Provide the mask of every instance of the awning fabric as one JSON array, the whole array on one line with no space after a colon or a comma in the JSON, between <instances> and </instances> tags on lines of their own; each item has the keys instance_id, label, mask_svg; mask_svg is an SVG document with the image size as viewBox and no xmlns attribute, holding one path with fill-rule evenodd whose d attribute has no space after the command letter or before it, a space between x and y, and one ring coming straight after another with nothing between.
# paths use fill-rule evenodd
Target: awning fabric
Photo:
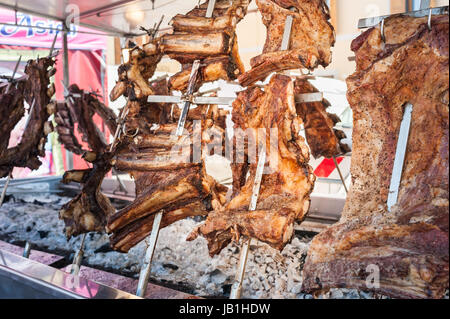
<instances>
[{"instance_id":1,"label":"awning fabric","mask_svg":"<svg viewBox=\"0 0 450 319\"><path fill-rule=\"evenodd\" d=\"M17 23L21 26L0 25L0 44L15 46L24 46L40 48L50 48L53 42L55 35L58 34L54 47L58 49L62 47L62 32L50 29L55 28L62 29L62 23L47 19L38 17L23 13L18 12L17 17ZM79 26L72 25L71 31L68 35L68 45L71 50L101 50L106 48L107 37L98 34L99 31L95 31L95 34L81 33L79 31L89 32L89 29ZM15 16L14 11L0 8L0 20L2 23L15 24ZM42 28L31 28L36 26Z\"/></svg>"}]
</instances>

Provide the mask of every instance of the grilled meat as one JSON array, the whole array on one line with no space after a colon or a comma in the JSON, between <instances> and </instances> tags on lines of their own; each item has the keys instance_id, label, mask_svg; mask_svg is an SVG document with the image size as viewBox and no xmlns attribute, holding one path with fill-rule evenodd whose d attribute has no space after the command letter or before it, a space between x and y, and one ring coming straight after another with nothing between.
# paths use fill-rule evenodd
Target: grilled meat
<instances>
[{"instance_id":1,"label":"grilled meat","mask_svg":"<svg viewBox=\"0 0 450 319\"><path fill-rule=\"evenodd\" d=\"M427 18L415 18L404 16L395 16L385 20L386 43L382 42L380 27L372 28L353 41L352 48L356 53L357 71L347 79L348 89L348 98L354 114L353 149L351 170L353 182L340 222L315 237L310 247L304 270L304 290L309 291L338 287L360 288L399 298L441 298L449 284L449 209L448 194L449 152L448 148L449 136L449 15L431 17L431 32L427 26ZM413 105L411 126L397 204L388 212L387 201L400 125L404 111L404 105L409 102ZM369 277L378 269L379 287Z\"/></svg>"}]
</instances>

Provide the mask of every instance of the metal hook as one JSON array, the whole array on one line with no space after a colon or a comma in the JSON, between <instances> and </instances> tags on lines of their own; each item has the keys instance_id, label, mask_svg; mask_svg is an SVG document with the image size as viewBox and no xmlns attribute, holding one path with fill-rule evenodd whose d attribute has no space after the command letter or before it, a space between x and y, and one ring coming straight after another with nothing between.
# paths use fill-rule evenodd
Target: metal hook
<instances>
[{"instance_id":1,"label":"metal hook","mask_svg":"<svg viewBox=\"0 0 450 319\"><path fill-rule=\"evenodd\" d=\"M431 21L432 19L432 8L429 9L428 22L428 28L430 32L432 29Z\"/></svg>"},{"instance_id":2,"label":"metal hook","mask_svg":"<svg viewBox=\"0 0 450 319\"><path fill-rule=\"evenodd\" d=\"M138 127L133 134L129 134L128 132L124 132L124 134L128 137L132 138L136 137L139 133L140 129Z\"/></svg>"},{"instance_id":3,"label":"metal hook","mask_svg":"<svg viewBox=\"0 0 450 319\"><path fill-rule=\"evenodd\" d=\"M385 20L384 18L381 22L381 26L380 29L382 42L384 43L386 42L385 33Z\"/></svg>"}]
</instances>

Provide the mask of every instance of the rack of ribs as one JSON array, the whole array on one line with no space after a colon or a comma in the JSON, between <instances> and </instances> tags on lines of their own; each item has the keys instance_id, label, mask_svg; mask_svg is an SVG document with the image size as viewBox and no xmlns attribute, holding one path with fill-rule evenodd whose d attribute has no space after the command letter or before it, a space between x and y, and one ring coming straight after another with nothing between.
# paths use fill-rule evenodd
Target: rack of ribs
<instances>
[{"instance_id":1,"label":"rack of ribs","mask_svg":"<svg viewBox=\"0 0 450 319\"><path fill-rule=\"evenodd\" d=\"M141 48L138 45L129 51L129 61L121 65L118 69L119 80L111 92L110 97L111 101L114 101L122 95L131 99L140 99L155 94L153 90L149 85L148 80L153 76L157 66L163 55L158 38L152 40Z\"/></svg>"},{"instance_id":2,"label":"rack of ribs","mask_svg":"<svg viewBox=\"0 0 450 319\"><path fill-rule=\"evenodd\" d=\"M82 155L83 159L92 164L92 168L83 170L72 170L65 173L62 180L63 183L77 182L83 185L81 193L62 207L59 213L59 218L65 222L65 233L68 238L92 231L103 232L107 217L115 211L109 200L101 191L101 185L105 176L112 168L114 152L109 152L108 144L104 135L96 125L93 118L96 113L101 117L110 132L114 133L117 128L116 117L113 111L100 102L94 94L82 91L74 84L68 88L69 96L64 103L58 103L55 118L57 125L56 129L59 134L59 140L67 149L78 155ZM89 149L85 150L74 134L74 127L77 122L78 130L82 136L82 140L88 144Z\"/></svg>"},{"instance_id":3,"label":"rack of ribs","mask_svg":"<svg viewBox=\"0 0 450 319\"><path fill-rule=\"evenodd\" d=\"M196 228L187 239L192 240L201 235L207 239L210 256L217 254L233 240L237 241L241 235L252 237L267 243L280 251L290 241L293 234L294 221L304 219L309 208L310 200L309 196L313 189L315 177L309 164L309 151L304 140L299 134L301 119L297 116L294 99L294 86L290 77L278 74L273 76L264 91L257 87L253 86L240 93L233 105L232 119L235 125L235 135L232 143L237 147L235 160L232 165L233 179L233 198L223 207L209 214L205 223ZM270 172L263 176L256 211L248 211L251 198L258 158L253 146L259 143L266 143ZM259 128L264 128L265 134L260 133ZM246 145L242 150L239 145ZM271 129L271 134L266 130ZM247 172L249 176L246 180Z\"/></svg>"},{"instance_id":4,"label":"rack of ribs","mask_svg":"<svg viewBox=\"0 0 450 319\"><path fill-rule=\"evenodd\" d=\"M135 136L130 136L122 142L122 146L118 152L115 166L118 170L129 173L134 177L136 186L136 200L130 205L119 211L108 219L107 229L111 236L111 245L115 250L126 252L145 238L151 233L155 214L160 211L164 211L160 227L165 227L179 220L194 216L205 215L212 210L224 204L227 188L215 182L213 178L207 175L204 167L202 150L194 150L197 146L212 142L216 135L222 137L218 140L222 141L225 134L224 127L220 127L221 123L225 123L225 113L216 106L199 106L189 112L185 129L187 133L180 137L175 137L176 123L180 115L180 111L173 111L169 123L165 124L154 123L149 131L141 131ZM157 113L158 108L153 108Z\"/></svg>"},{"instance_id":5,"label":"rack of ribs","mask_svg":"<svg viewBox=\"0 0 450 319\"><path fill-rule=\"evenodd\" d=\"M242 86L248 86L260 80L263 80L273 72L277 72L286 70L304 68L312 70L321 65L325 67L331 63L331 48L335 42L335 35L333 26L329 22L330 17L327 5L324 0L255 0L262 15L263 22L267 29L267 37L262 54L250 60L252 69L239 77L239 81ZM293 20L288 50L282 51L281 47L282 43L285 26L285 21L288 16L292 16Z\"/></svg>"},{"instance_id":6,"label":"rack of ribs","mask_svg":"<svg viewBox=\"0 0 450 319\"><path fill-rule=\"evenodd\" d=\"M7 85L0 88L0 135L2 138L0 141L0 156L8 147L11 134L12 131L17 124L22 118L25 114L23 90L24 82L19 82L15 85L11 85L8 93L6 93Z\"/></svg>"},{"instance_id":7,"label":"rack of ribs","mask_svg":"<svg viewBox=\"0 0 450 319\"><path fill-rule=\"evenodd\" d=\"M322 102L302 103L296 103L297 113L303 121L308 145L314 158L324 157L329 158L345 154L350 152L350 147L341 141L347 137L344 132L333 127L340 122L339 117L326 111L330 104L325 98ZM294 91L296 95L301 94L319 92L308 80L298 78L294 82Z\"/></svg>"},{"instance_id":8,"label":"rack of ribs","mask_svg":"<svg viewBox=\"0 0 450 319\"><path fill-rule=\"evenodd\" d=\"M430 31L427 24L428 17L416 18L404 16L394 16L385 20L385 44L382 39L380 27L371 28L352 42L352 50L356 53L357 71L347 79L348 89L348 99L354 114L353 149L351 170L353 182L340 222L327 229L312 240L304 270L304 291L313 291L334 287L344 287L372 290L385 295L400 298L441 298L449 286L449 149L449 15L432 16ZM404 105L410 102L413 106L410 132L397 204L388 212L387 201L400 126L403 117ZM371 280L367 286L368 278L375 270L379 270L379 288Z\"/></svg>"},{"instance_id":9,"label":"rack of ribs","mask_svg":"<svg viewBox=\"0 0 450 319\"><path fill-rule=\"evenodd\" d=\"M14 116L13 121L17 120L19 115L24 113L20 109L22 104L21 99L23 98L32 109L30 111L29 120L23 134L20 142L17 146L2 150L0 154L0 177L6 176L15 167L26 167L34 170L39 168L41 164L39 157L45 157L45 146L48 134L53 131L53 127L52 122L48 121L49 117L56 109L54 104L51 99L55 92L54 84L49 82L52 75L56 72L53 68L55 61L54 56L29 60L24 71L29 78L19 84L20 93L12 87L11 93L19 93L12 100L17 99L18 107L16 114L9 112L10 116ZM2 99L12 99L8 93L6 96L2 94ZM2 104L1 108L8 107Z\"/></svg>"},{"instance_id":10,"label":"rack of ribs","mask_svg":"<svg viewBox=\"0 0 450 319\"><path fill-rule=\"evenodd\" d=\"M201 61L197 89L204 83L221 79L228 80L233 80L245 71L244 67L239 56L237 40L235 30L237 23L243 19L246 14L250 0L217 0L211 19L206 17L208 1L190 11L185 15L176 15L171 21L173 33L162 36L161 41L162 51L182 64L182 70L170 78L170 90L186 91L193 63L196 59Z\"/></svg>"}]
</instances>

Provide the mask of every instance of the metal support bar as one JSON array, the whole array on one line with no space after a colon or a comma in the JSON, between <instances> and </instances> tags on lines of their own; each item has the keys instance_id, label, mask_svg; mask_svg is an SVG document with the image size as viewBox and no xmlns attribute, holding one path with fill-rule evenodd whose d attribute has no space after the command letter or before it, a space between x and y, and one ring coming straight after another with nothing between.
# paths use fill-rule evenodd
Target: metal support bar
<instances>
[{"instance_id":1,"label":"metal support bar","mask_svg":"<svg viewBox=\"0 0 450 319\"><path fill-rule=\"evenodd\" d=\"M152 95L147 97L147 101L150 103L164 103L179 104L181 103L192 102L192 104L200 105L205 104L228 105L230 106L237 99L234 97L225 97L193 96L191 101L187 101L184 97L178 96ZM317 92L311 93L299 94L295 96L295 102L300 103L321 102L323 99L323 92Z\"/></svg>"},{"instance_id":2,"label":"metal support bar","mask_svg":"<svg viewBox=\"0 0 450 319\"><path fill-rule=\"evenodd\" d=\"M241 248L241 250L239 262L238 271L236 275L235 281L232 286L230 294L230 299L240 299L242 294L242 285L244 278L245 271L248 257L248 254L251 242L251 238L248 238L243 244Z\"/></svg>"},{"instance_id":3,"label":"metal support bar","mask_svg":"<svg viewBox=\"0 0 450 319\"><path fill-rule=\"evenodd\" d=\"M412 103L406 103L405 109L402 122L401 123L399 135L396 150L394 164L391 179L387 203L388 211L391 211L392 207L397 203L399 190L403 169L410 129L413 107Z\"/></svg>"},{"instance_id":4,"label":"metal support bar","mask_svg":"<svg viewBox=\"0 0 450 319\"><path fill-rule=\"evenodd\" d=\"M63 44L63 76L64 82L66 85L70 85L69 69L68 46L68 39L67 41L68 29L64 22L63 24L63 38L62 36ZM70 151L66 150L66 156L67 170L69 170L73 169L73 155Z\"/></svg>"},{"instance_id":5,"label":"metal support bar","mask_svg":"<svg viewBox=\"0 0 450 319\"><path fill-rule=\"evenodd\" d=\"M147 289L149 277L151 269L151 265L154 252L158 238L160 227L161 220L164 212L161 209L156 215L154 219L153 224L152 231L150 236L143 263L141 268L137 290L136 295L143 298Z\"/></svg>"},{"instance_id":6,"label":"metal support bar","mask_svg":"<svg viewBox=\"0 0 450 319\"><path fill-rule=\"evenodd\" d=\"M215 6L216 0L209 0L207 9L205 17L207 18L211 18L212 17Z\"/></svg>"},{"instance_id":7,"label":"metal support bar","mask_svg":"<svg viewBox=\"0 0 450 319\"><path fill-rule=\"evenodd\" d=\"M449 6L440 7L429 9L423 9L415 11L407 12L399 14L389 15L360 19L358 23L358 28L361 29L367 28L374 27L381 23L383 20L392 16L404 15L417 18L429 16L431 10L431 15L444 15L449 14Z\"/></svg>"},{"instance_id":8,"label":"metal support bar","mask_svg":"<svg viewBox=\"0 0 450 319\"><path fill-rule=\"evenodd\" d=\"M339 165L337 161L336 156L333 156L333 160L335 165L338 172L343 185L346 193L348 193L348 190L346 185L345 180L341 171Z\"/></svg>"},{"instance_id":9,"label":"metal support bar","mask_svg":"<svg viewBox=\"0 0 450 319\"><path fill-rule=\"evenodd\" d=\"M251 242L251 238L250 238L244 242L241 248L241 252L238 271L230 293L230 299L240 299L242 291L242 286L244 278L246 265L247 264L248 254ZM249 207L249 211L254 211L256 209L262 178L264 172L264 168L266 160L266 156L265 141L264 142L264 146L259 155L259 159L254 181L252 195Z\"/></svg>"}]
</instances>

